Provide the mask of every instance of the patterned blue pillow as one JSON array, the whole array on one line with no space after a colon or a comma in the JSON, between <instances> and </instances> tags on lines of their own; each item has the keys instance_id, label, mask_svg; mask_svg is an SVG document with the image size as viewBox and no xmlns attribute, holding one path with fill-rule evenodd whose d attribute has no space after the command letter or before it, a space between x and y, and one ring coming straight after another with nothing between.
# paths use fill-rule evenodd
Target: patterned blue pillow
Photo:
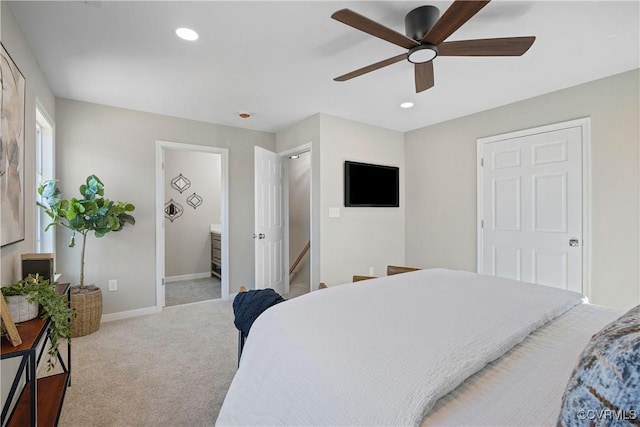
<instances>
[{"instance_id":1,"label":"patterned blue pillow","mask_svg":"<svg viewBox=\"0 0 640 427\"><path fill-rule=\"evenodd\" d=\"M574 370L563 397L563 403L557 426L640 426L640 304L605 327L593 337L581 355L577 366Z\"/></svg>"}]
</instances>

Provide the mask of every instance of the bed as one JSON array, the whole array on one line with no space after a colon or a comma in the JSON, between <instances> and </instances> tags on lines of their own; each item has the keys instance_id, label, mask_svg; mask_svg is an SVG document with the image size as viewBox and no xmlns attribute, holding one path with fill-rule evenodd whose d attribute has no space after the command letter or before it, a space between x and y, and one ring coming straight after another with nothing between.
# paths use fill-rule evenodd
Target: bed
<instances>
[{"instance_id":1,"label":"bed","mask_svg":"<svg viewBox=\"0 0 640 427\"><path fill-rule=\"evenodd\" d=\"M621 314L617 311L589 304L578 293L494 277L442 269L430 269L368 280L365 284L347 284L296 298L268 309L254 323L242 354L242 359L219 414L216 425L493 425L556 425L564 392L580 354L593 335Z\"/></svg>"}]
</instances>

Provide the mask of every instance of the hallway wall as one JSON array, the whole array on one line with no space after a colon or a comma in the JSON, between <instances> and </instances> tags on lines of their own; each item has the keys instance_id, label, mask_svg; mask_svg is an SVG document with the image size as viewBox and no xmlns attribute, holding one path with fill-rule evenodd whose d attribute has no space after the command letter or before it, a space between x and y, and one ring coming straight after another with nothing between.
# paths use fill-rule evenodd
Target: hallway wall
<instances>
[{"instance_id":1,"label":"hallway wall","mask_svg":"<svg viewBox=\"0 0 640 427\"><path fill-rule=\"evenodd\" d=\"M301 153L299 158L295 159L287 159L289 175L289 266L292 266L298 256L307 243L310 239L310 196L311 174L311 152ZM297 268L297 273L292 279L291 284L300 283L310 283L310 271L309 266L310 262L309 253L307 253Z\"/></svg>"}]
</instances>

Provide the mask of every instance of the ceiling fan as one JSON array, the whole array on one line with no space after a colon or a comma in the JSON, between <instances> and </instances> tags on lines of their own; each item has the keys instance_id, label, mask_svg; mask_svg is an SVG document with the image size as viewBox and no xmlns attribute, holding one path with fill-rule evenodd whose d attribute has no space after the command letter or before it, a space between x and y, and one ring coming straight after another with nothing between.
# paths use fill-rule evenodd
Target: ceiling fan
<instances>
[{"instance_id":1,"label":"ceiling fan","mask_svg":"<svg viewBox=\"0 0 640 427\"><path fill-rule=\"evenodd\" d=\"M480 39L445 42L446 39L491 1L468 1L456 0L440 18L438 7L428 5L419 7L409 12L405 18L405 30L406 36L349 9L341 9L332 14L332 18L359 30L409 50L407 52L367 66L335 78L334 81L345 81L401 61L405 59L414 64L416 94L434 86L433 60L438 56L520 56L528 50L535 40L535 36Z\"/></svg>"}]
</instances>

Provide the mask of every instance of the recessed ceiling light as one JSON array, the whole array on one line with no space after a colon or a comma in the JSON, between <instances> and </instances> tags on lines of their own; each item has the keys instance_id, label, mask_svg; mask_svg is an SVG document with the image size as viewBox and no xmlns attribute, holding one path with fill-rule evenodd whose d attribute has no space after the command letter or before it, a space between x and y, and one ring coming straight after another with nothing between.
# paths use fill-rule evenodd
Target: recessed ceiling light
<instances>
[{"instance_id":1,"label":"recessed ceiling light","mask_svg":"<svg viewBox=\"0 0 640 427\"><path fill-rule=\"evenodd\" d=\"M400 107L404 109L412 108L414 105L414 103L410 102L404 102L400 104Z\"/></svg>"},{"instance_id":2,"label":"recessed ceiling light","mask_svg":"<svg viewBox=\"0 0 640 427\"><path fill-rule=\"evenodd\" d=\"M184 40L190 41L194 41L198 39L199 37L197 33L193 30L188 28L177 28L175 32L177 36Z\"/></svg>"}]
</instances>

